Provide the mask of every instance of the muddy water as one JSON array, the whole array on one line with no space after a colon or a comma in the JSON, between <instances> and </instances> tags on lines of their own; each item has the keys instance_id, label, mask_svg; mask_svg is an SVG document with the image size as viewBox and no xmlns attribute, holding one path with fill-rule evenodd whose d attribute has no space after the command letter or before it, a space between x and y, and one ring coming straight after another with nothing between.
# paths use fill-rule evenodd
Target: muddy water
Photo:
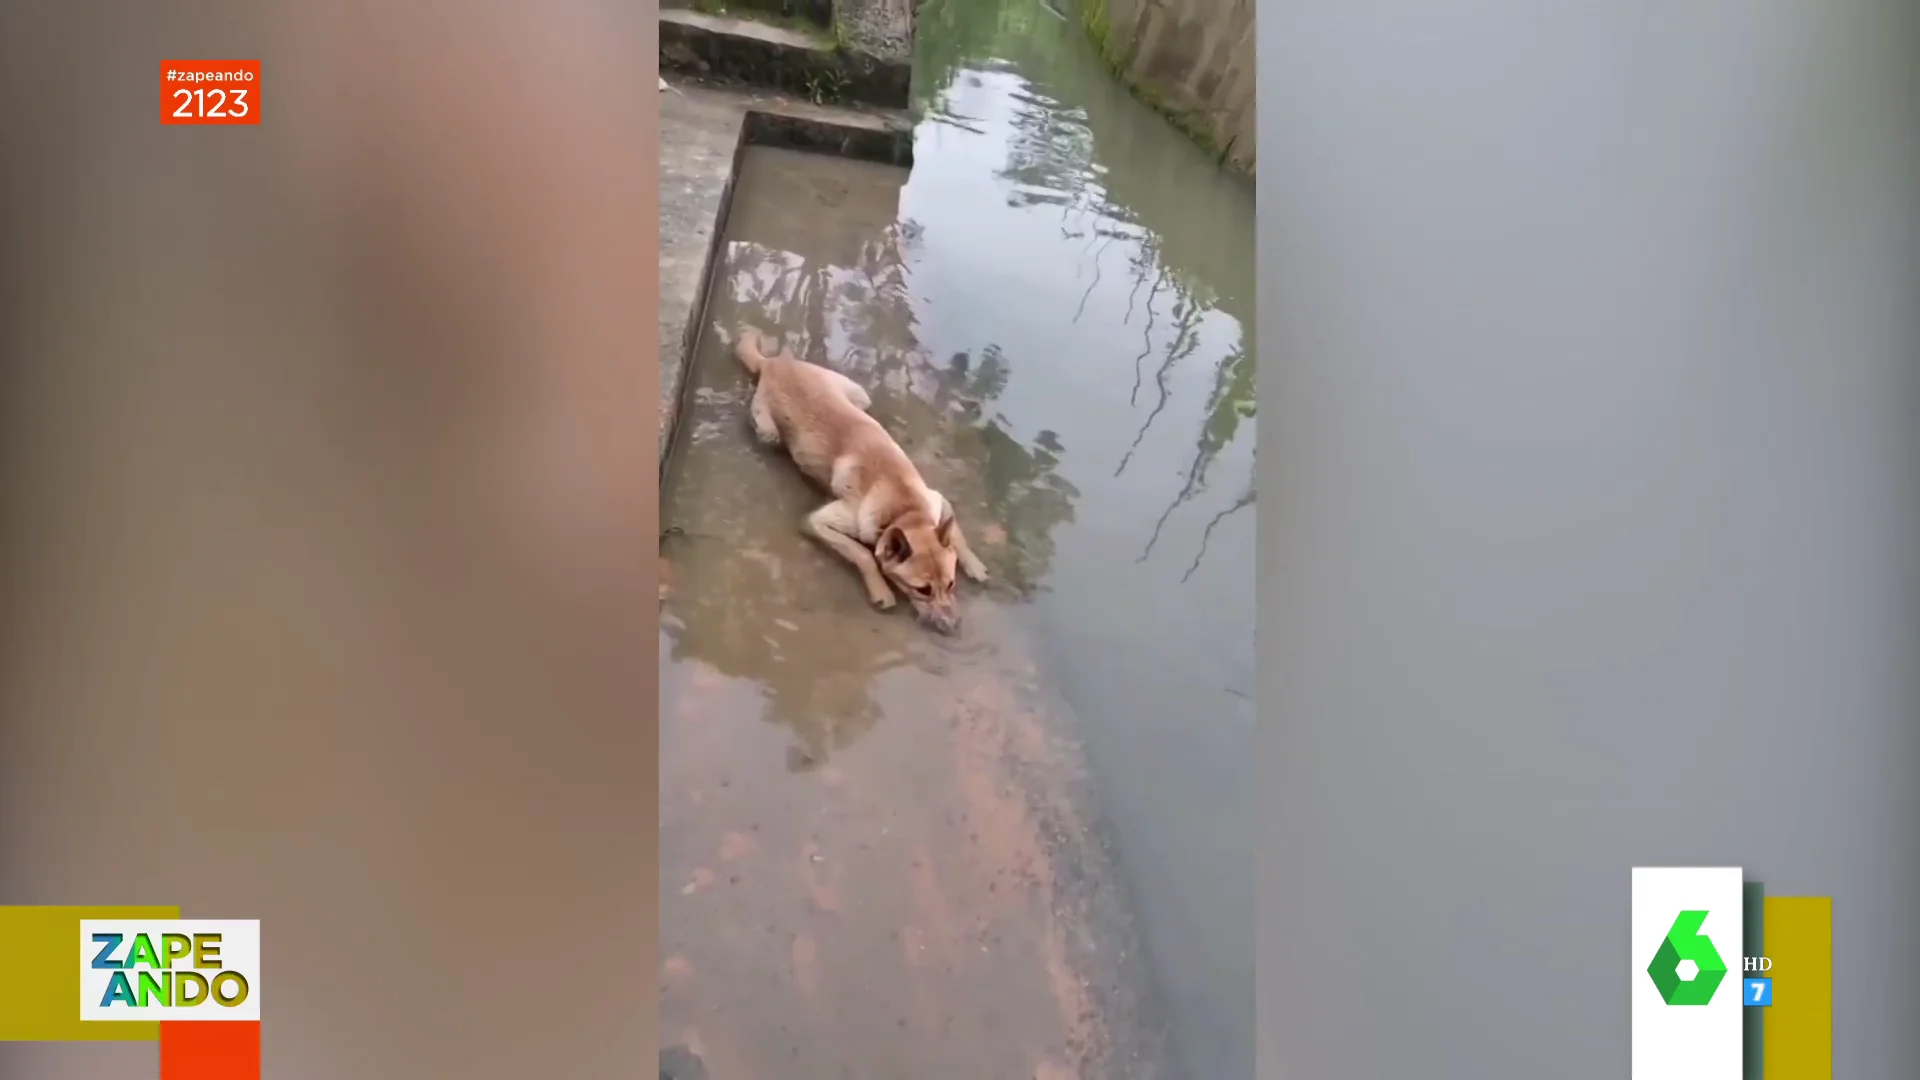
<instances>
[{"instance_id":1,"label":"muddy water","mask_svg":"<svg viewBox=\"0 0 1920 1080\"><path fill-rule=\"evenodd\" d=\"M819 501L783 459L754 445L745 415L748 386L716 333L703 334L664 494L662 681L662 1036L699 1054L713 1077L1250 1077L1252 1073L1252 486L1251 193L1105 79L1075 26L1042 4L929 2L920 19L920 124L913 172L760 148L746 156L707 325L755 324L873 389L876 412L956 505L995 580L964 591L965 630L954 640L926 635L902 612L871 611L851 570L799 534L799 518Z\"/></svg>"}]
</instances>

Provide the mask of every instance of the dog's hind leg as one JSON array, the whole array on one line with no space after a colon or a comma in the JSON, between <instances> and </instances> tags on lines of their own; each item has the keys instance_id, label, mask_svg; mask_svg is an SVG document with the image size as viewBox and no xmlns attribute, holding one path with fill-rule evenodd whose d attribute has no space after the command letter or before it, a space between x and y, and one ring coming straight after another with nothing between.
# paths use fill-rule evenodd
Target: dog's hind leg
<instances>
[{"instance_id":1,"label":"dog's hind leg","mask_svg":"<svg viewBox=\"0 0 1920 1080\"><path fill-rule=\"evenodd\" d=\"M955 553L961 570L975 582L984 583L989 579L988 569L971 548L958 523L954 506L944 495L936 492L941 511L943 527L947 530L948 538Z\"/></svg>"},{"instance_id":2,"label":"dog's hind leg","mask_svg":"<svg viewBox=\"0 0 1920 1080\"><path fill-rule=\"evenodd\" d=\"M857 536L857 509L849 502L837 501L822 506L803 520L803 531L819 540L856 567L861 576L870 600L877 608L886 609L893 607L896 602L895 594L882 575L872 552Z\"/></svg>"},{"instance_id":3,"label":"dog's hind leg","mask_svg":"<svg viewBox=\"0 0 1920 1080\"><path fill-rule=\"evenodd\" d=\"M955 521L951 530L951 539L960 567L965 574L975 582L984 583L989 580L989 570L970 547L957 521Z\"/></svg>"},{"instance_id":4,"label":"dog's hind leg","mask_svg":"<svg viewBox=\"0 0 1920 1080\"><path fill-rule=\"evenodd\" d=\"M872 399L867 390L850 378L832 370L823 368L830 376L845 398L860 410L867 411L872 406Z\"/></svg>"},{"instance_id":5,"label":"dog's hind leg","mask_svg":"<svg viewBox=\"0 0 1920 1080\"><path fill-rule=\"evenodd\" d=\"M750 403L750 417L757 438L764 444L770 446L778 445L781 441L781 436L769 402L764 389L756 389Z\"/></svg>"}]
</instances>

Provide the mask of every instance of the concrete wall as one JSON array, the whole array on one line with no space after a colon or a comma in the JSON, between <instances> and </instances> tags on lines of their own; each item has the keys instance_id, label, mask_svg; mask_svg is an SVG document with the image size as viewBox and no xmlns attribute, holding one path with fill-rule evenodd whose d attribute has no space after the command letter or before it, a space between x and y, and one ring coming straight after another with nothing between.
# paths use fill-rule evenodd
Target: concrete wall
<instances>
[{"instance_id":1,"label":"concrete wall","mask_svg":"<svg viewBox=\"0 0 1920 1080\"><path fill-rule=\"evenodd\" d=\"M1231 167L1252 175L1256 168L1255 109L1254 0L1082 0L1081 16L1098 51L1142 99L1162 112Z\"/></svg>"}]
</instances>

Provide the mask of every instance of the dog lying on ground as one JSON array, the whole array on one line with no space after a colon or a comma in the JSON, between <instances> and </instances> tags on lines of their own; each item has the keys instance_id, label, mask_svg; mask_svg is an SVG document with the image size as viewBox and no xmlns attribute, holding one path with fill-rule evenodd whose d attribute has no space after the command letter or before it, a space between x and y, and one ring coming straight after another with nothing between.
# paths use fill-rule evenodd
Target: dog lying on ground
<instances>
[{"instance_id":1,"label":"dog lying on ground","mask_svg":"<svg viewBox=\"0 0 1920 1080\"><path fill-rule=\"evenodd\" d=\"M947 498L927 485L915 465L884 427L867 412L872 398L857 383L838 373L783 353L767 355L755 329L739 328L733 350L756 384L750 407L753 429L763 444L783 446L801 470L835 499L805 517L802 528L858 569L871 602L883 610L895 606L894 585L905 593L920 622L943 633L954 633L960 624L955 598L956 568L978 583L987 581L988 570L969 547Z\"/></svg>"}]
</instances>

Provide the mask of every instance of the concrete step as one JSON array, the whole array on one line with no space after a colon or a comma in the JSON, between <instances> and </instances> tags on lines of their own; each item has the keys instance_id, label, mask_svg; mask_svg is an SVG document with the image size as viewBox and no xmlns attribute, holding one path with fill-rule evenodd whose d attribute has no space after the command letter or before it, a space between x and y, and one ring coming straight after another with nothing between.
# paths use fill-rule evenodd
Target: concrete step
<instances>
[{"instance_id":1,"label":"concrete step","mask_svg":"<svg viewBox=\"0 0 1920 1080\"><path fill-rule=\"evenodd\" d=\"M732 14L713 14L682 8L663 8L659 14L661 69L764 86L821 104L849 103L901 110L909 105L911 68L908 56L892 48L881 54L797 22L783 24Z\"/></svg>"},{"instance_id":2,"label":"concrete step","mask_svg":"<svg viewBox=\"0 0 1920 1080\"><path fill-rule=\"evenodd\" d=\"M824 30L830 30L833 20L833 0L660 0L660 10L690 10L712 15L732 15L750 18L760 16L772 17L786 23L797 22Z\"/></svg>"}]
</instances>

